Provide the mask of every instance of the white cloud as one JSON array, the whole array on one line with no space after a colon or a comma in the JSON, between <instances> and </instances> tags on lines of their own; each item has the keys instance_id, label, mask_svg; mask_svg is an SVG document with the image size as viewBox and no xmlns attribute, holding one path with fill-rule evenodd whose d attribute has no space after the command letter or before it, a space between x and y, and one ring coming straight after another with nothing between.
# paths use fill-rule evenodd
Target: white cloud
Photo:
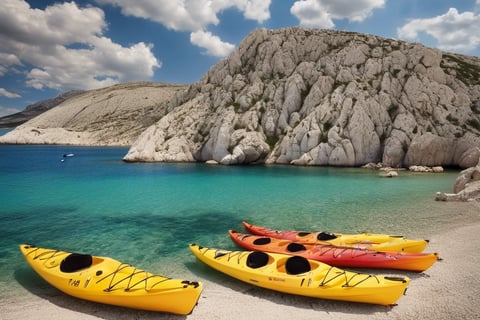
<instances>
[{"instance_id":1,"label":"white cloud","mask_svg":"<svg viewBox=\"0 0 480 320\"><path fill-rule=\"evenodd\" d=\"M462 52L467 52L476 48L480 45L480 35L478 31L480 28L480 15L477 15L472 12L465 12L460 14L455 8L450 8L446 14L435 17L424 19L413 19L403 26L397 29L397 33L400 38L411 40L417 40L421 33L423 32L437 40L439 49L450 50Z\"/></svg>"},{"instance_id":2,"label":"white cloud","mask_svg":"<svg viewBox=\"0 0 480 320\"><path fill-rule=\"evenodd\" d=\"M13 54L7 53L1 53L0 51L0 64L11 65L21 65L21 63L17 56Z\"/></svg>"},{"instance_id":3,"label":"white cloud","mask_svg":"<svg viewBox=\"0 0 480 320\"><path fill-rule=\"evenodd\" d=\"M28 79L27 84L38 89L45 87L60 89L62 87L91 89L92 88L108 86L120 82L150 78L153 76L155 66L159 66L158 62L151 51L151 46L142 42L127 48L112 42L110 39L103 37L92 39L93 49L84 49L72 50L61 46L57 47L54 54L56 61L50 61L50 63L42 68L35 68L30 71L27 76Z\"/></svg>"},{"instance_id":4,"label":"white cloud","mask_svg":"<svg viewBox=\"0 0 480 320\"><path fill-rule=\"evenodd\" d=\"M2 76L8 72L9 67L16 65L22 65L22 64L16 55L11 53L4 53L0 52L0 76Z\"/></svg>"},{"instance_id":5,"label":"white cloud","mask_svg":"<svg viewBox=\"0 0 480 320\"><path fill-rule=\"evenodd\" d=\"M271 1L269 0L251 0L245 2L244 14L245 18L257 21L257 22L261 23L269 19L270 17L270 13L269 9Z\"/></svg>"},{"instance_id":6,"label":"white cloud","mask_svg":"<svg viewBox=\"0 0 480 320\"><path fill-rule=\"evenodd\" d=\"M128 0L95 0L100 4L108 4L120 7L123 14L129 16L133 16L150 20L160 23L166 27L178 31L199 31L211 24L216 25L220 22L218 16L219 13L229 8L236 8L244 13L245 18L255 20L260 23L270 17L269 8L271 0L138 0L134 1Z\"/></svg>"},{"instance_id":7,"label":"white cloud","mask_svg":"<svg viewBox=\"0 0 480 320\"><path fill-rule=\"evenodd\" d=\"M214 36L206 30L209 25L218 25L220 22L218 15L223 11L230 8L235 8L241 11L246 19L254 20L261 23L270 18L270 13L269 9L271 0L138 0L134 1L128 0L95 0L100 4L108 4L120 7L124 15L137 17L154 21L161 24L170 29L177 31L190 31L192 44L206 49L208 54L216 56L225 56L231 51L232 45L221 40L218 36ZM214 43L203 41L206 38L210 38Z\"/></svg>"},{"instance_id":8,"label":"white cloud","mask_svg":"<svg viewBox=\"0 0 480 320\"><path fill-rule=\"evenodd\" d=\"M219 21L216 15L215 7L212 6L212 1L206 0L138 0L134 1L128 0L96 0L100 4L108 4L120 7L123 14L127 16L132 16L151 20L162 24L166 27L178 31L190 31L200 29L209 24L218 24Z\"/></svg>"},{"instance_id":9,"label":"white cloud","mask_svg":"<svg viewBox=\"0 0 480 320\"><path fill-rule=\"evenodd\" d=\"M80 89L91 89L113 84L120 81L143 80L152 77L155 68L161 67L159 63L152 53L152 46L142 42L125 47L115 43L103 36L103 32L107 26L103 10L91 6L83 8L77 6L74 2L50 5L43 10L31 8L24 0L3 0L0 15L0 75L5 74L14 65L34 65L31 69L26 71L27 77L27 85L40 89L45 87L57 89L73 88Z\"/></svg>"},{"instance_id":10,"label":"white cloud","mask_svg":"<svg viewBox=\"0 0 480 320\"><path fill-rule=\"evenodd\" d=\"M338 19L347 19L352 22L360 22L369 17L374 9L384 7L385 3L385 0L309 0L298 0L292 6L290 12L299 19L300 25L305 27L328 28L333 28L334 24L333 20Z\"/></svg>"},{"instance_id":11,"label":"white cloud","mask_svg":"<svg viewBox=\"0 0 480 320\"><path fill-rule=\"evenodd\" d=\"M218 37L214 35L209 32L204 31L200 31L192 32L190 35L190 39L191 43L207 50L207 54L214 56L221 57L227 56L234 48L234 45L223 41Z\"/></svg>"},{"instance_id":12,"label":"white cloud","mask_svg":"<svg viewBox=\"0 0 480 320\"><path fill-rule=\"evenodd\" d=\"M295 16L300 20L300 25L304 27L317 28L323 28L328 29L334 27L334 24L330 16L327 11L323 9L317 0L303 0L301 1L296 1L291 8L291 13Z\"/></svg>"},{"instance_id":13,"label":"white cloud","mask_svg":"<svg viewBox=\"0 0 480 320\"><path fill-rule=\"evenodd\" d=\"M21 96L15 93L13 93L3 88L0 88L0 96L3 96L9 98L20 98Z\"/></svg>"}]
</instances>

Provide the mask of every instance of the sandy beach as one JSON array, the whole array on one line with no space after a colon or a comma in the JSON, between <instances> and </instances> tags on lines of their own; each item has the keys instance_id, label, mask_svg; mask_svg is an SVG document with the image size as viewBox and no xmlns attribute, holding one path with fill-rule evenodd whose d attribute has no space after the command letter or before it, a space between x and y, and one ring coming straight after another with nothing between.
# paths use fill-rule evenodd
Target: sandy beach
<instances>
[{"instance_id":1,"label":"sandy beach","mask_svg":"<svg viewBox=\"0 0 480 320\"><path fill-rule=\"evenodd\" d=\"M480 294L480 279L478 275L480 260L480 203L472 203L468 221L450 228L445 225L440 234L432 234L426 252L439 252L442 259L424 273L417 273L394 271L362 270L369 273L409 276L412 280L406 295L400 298L398 305L391 308L381 306L322 300L288 295L251 286L225 276L209 279L208 275L203 278L204 290L197 306L189 316L181 316L140 311L98 304L80 300L67 296L45 283L40 283L40 287L33 289L30 285L21 287L21 294L0 301L1 319L51 319L78 319L82 320L99 319L238 319L254 319L261 315L262 319L384 319L436 319L478 319L480 308L477 301ZM202 267L199 267L200 262L192 262L191 269L202 278ZM16 279L21 283L22 274L17 274Z\"/></svg>"}]
</instances>

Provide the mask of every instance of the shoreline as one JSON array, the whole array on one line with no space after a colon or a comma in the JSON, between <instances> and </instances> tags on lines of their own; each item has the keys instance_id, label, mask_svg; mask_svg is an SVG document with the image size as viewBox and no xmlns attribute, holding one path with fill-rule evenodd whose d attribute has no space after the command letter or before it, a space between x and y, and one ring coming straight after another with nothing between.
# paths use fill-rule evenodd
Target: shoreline
<instances>
[{"instance_id":1,"label":"shoreline","mask_svg":"<svg viewBox=\"0 0 480 320\"><path fill-rule=\"evenodd\" d=\"M475 302L480 292L480 280L476 275L480 261L480 240L477 236L480 232L479 209L480 203L472 205L470 220L462 225L458 225L442 233L432 234L426 252L438 252L442 260L423 273L418 273L390 270L359 270L368 273L408 276L412 280L406 294L399 299L398 305L391 308L381 306L316 299L289 295L252 286L222 275L213 277L207 272L208 267L197 261L192 261L189 266L204 284L204 290L197 305L189 316L182 316L141 311L99 304L70 297L53 288L42 280L37 281L38 286L26 285L29 279L24 279L21 272L15 273L15 278L20 284L20 295L10 297L1 300L2 319L27 319L79 319L83 320L100 319L237 319L250 319L261 314L263 319L284 319L288 318L313 319L337 319L341 320L354 319L425 319L477 319L480 308Z\"/></svg>"}]
</instances>

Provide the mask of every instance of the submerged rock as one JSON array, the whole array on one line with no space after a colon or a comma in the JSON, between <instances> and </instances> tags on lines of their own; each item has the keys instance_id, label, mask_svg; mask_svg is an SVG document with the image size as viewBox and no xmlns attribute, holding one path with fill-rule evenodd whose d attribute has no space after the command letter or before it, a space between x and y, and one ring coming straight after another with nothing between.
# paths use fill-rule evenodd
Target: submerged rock
<instances>
[{"instance_id":1,"label":"submerged rock","mask_svg":"<svg viewBox=\"0 0 480 320\"><path fill-rule=\"evenodd\" d=\"M380 177L385 177L389 178L398 177L398 172L396 171L384 171L379 174Z\"/></svg>"}]
</instances>

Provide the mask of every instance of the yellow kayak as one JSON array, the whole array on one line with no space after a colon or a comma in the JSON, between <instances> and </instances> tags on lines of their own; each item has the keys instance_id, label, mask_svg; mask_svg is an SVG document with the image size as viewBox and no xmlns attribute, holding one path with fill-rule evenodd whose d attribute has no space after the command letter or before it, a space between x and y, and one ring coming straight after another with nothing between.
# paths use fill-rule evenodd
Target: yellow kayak
<instances>
[{"instance_id":1,"label":"yellow kayak","mask_svg":"<svg viewBox=\"0 0 480 320\"><path fill-rule=\"evenodd\" d=\"M287 240L305 244L327 244L344 247L349 247L366 249L380 251L391 251L413 253L421 253L426 247L429 241L422 239L408 239L402 236L395 236L384 234L374 234L370 233L350 234L319 232L307 232L292 230L275 230L250 224L244 221L243 224L245 229L252 234Z\"/></svg>"},{"instance_id":2,"label":"yellow kayak","mask_svg":"<svg viewBox=\"0 0 480 320\"><path fill-rule=\"evenodd\" d=\"M410 282L408 277L390 277L365 274L347 271L316 261L297 256L256 251L232 251L202 247L192 243L189 248L198 259L213 268L239 280L261 287L287 293L317 298L386 305L393 305L405 292Z\"/></svg>"},{"instance_id":3,"label":"yellow kayak","mask_svg":"<svg viewBox=\"0 0 480 320\"><path fill-rule=\"evenodd\" d=\"M21 244L20 250L31 267L44 279L53 286L67 294L82 299L107 304L152 311L158 311L185 315L191 313L197 302L202 290L202 284L198 282L191 282L186 280L172 279L159 275L152 274L129 265L107 257L101 257L36 247L31 245Z\"/></svg>"}]
</instances>

